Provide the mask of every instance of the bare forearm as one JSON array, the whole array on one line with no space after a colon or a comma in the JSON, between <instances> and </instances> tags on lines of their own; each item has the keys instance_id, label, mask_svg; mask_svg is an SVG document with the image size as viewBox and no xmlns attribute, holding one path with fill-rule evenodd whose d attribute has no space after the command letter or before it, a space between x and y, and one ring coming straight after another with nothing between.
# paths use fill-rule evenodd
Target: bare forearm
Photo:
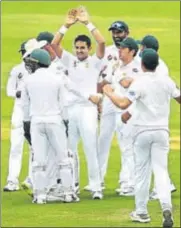
<instances>
[{"instance_id":1,"label":"bare forearm","mask_svg":"<svg viewBox=\"0 0 181 228\"><path fill-rule=\"evenodd\" d=\"M57 51L56 45L57 46L59 46L59 50L58 49L59 55L61 55L63 50L61 46L58 45L60 45L64 36L68 29L69 29L70 25L69 25L65 23L65 24L61 26L55 35L53 41L52 39L52 43L51 43L53 48L56 48Z\"/></svg>"},{"instance_id":2,"label":"bare forearm","mask_svg":"<svg viewBox=\"0 0 181 228\"><path fill-rule=\"evenodd\" d=\"M127 103L125 99L126 98L121 98L121 97L116 95L113 93L108 93L106 94L117 107L122 109L126 109L130 104Z\"/></svg>"},{"instance_id":3,"label":"bare forearm","mask_svg":"<svg viewBox=\"0 0 181 228\"><path fill-rule=\"evenodd\" d=\"M102 58L104 57L105 51L105 40L104 38L100 32L96 27L95 29L91 31L92 34L97 43L96 53L97 57L101 59Z\"/></svg>"}]
</instances>

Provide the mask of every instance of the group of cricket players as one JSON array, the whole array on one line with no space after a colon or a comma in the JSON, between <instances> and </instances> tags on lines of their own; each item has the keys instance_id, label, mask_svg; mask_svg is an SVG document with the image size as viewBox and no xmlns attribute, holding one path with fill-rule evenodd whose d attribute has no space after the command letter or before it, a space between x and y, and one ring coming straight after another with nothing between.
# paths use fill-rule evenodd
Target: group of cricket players
<instances>
[{"instance_id":1,"label":"group of cricket players","mask_svg":"<svg viewBox=\"0 0 181 228\"><path fill-rule=\"evenodd\" d=\"M112 138L116 132L121 158L121 168L119 176L119 187L115 192L120 196L126 197L135 196L135 210L129 215L132 221L144 223L150 222L147 206L149 199L159 199L163 215L163 227L173 227L171 193L177 190L169 178L168 169L170 101L172 97L180 104L180 90L170 76L168 68L158 55L159 45L157 38L151 35L146 35L139 43L131 37L128 25L123 21L114 21L109 28L113 41L111 46L105 47L105 40L101 33L91 21L87 10L81 6L68 12L65 22L55 34L48 32L40 32L36 38L30 39L21 44L20 52L22 56L22 62L11 70L7 86L7 95L15 99L11 123L11 146L9 158L9 173L4 191L19 191L19 177L21 166L24 140L26 139L29 145L29 171L27 177L21 185L33 198L33 203L42 204L51 201L70 202L79 202L79 187L80 179L79 174L80 166L79 159L78 144L81 138L86 159L88 174L88 185L83 189L91 192L92 199L103 200L103 193L106 186L104 181L107 170ZM86 35L79 35L73 40L74 54L63 49L62 41L68 30L76 23L80 23L87 28L96 42L95 54L89 55L92 47L90 38ZM151 177L154 177L154 190L149 195Z\"/></svg>"}]
</instances>

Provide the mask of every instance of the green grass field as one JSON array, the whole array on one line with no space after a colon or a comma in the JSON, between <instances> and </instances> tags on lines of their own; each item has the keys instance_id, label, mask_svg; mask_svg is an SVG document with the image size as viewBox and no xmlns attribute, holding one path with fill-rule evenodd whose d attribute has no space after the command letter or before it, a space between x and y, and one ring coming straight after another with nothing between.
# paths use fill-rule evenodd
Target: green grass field
<instances>
[{"instance_id":1,"label":"green grass field","mask_svg":"<svg viewBox=\"0 0 181 228\"><path fill-rule=\"evenodd\" d=\"M131 36L137 39L141 38L147 34L153 34L160 40L160 55L165 61L169 65L171 78L172 76L179 86L180 82L180 2L158 2L154 1L150 2L68 2L19 2L9 2L3 1L1 4L2 15L1 56L1 136L2 143L1 146L1 190L6 182L8 163L10 125L10 121L13 104L13 100L7 97L5 93L5 89L9 71L13 66L21 61L20 57L17 51L22 41L35 37L41 31L49 31L54 33L59 27L63 23L64 17L68 9L81 5L85 5L92 17L92 21L101 31L106 39L107 45L111 44L111 36L107 29L112 22L119 19L124 20L130 25ZM2 227L71 227L81 226L94 227L159 227L162 223L162 217L159 202L149 202L149 212L152 219L151 223L145 225L132 223L129 219L129 214L134 208L134 198L117 197L114 190L118 185L118 178L120 166L120 152L119 152L116 139L113 139L106 182L105 198L101 201L92 201L90 195L82 190L80 196L82 202L75 204L62 204L58 203L54 204L38 205L31 203L31 199L22 191L11 193L4 193L2 190ZM173 194L173 202L175 227L180 227L180 123L180 107L174 100L171 105L170 133L171 137L171 149L169 157L169 168L170 176L177 188L177 192ZM63 42L65 48L71 51L73 38L78 34L87 32L83 25L77 24L68 31ZM80 144L81 174L81 189L87 184L87 173L84 155ZM23 181L27 173L28 157L27 145L25 145L23 160L23 164L20 181Z\"/></svg>"}]
</instances>

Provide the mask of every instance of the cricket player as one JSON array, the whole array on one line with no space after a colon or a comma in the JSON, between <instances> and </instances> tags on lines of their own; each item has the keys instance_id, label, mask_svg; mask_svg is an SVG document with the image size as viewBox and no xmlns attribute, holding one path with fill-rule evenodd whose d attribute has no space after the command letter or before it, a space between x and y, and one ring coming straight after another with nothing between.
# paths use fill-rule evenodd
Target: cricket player
<instances>
[{"instance_id":1,"label":"cricket player","mask_svg":"<svg viewBox=\"0 0 181 228\"><path fill-rule=\"evenodd\" d=\"M31 117L31 131L32 145L34 153L33 164L33 180L34 184L33 189L34 198L33 202L39 204L46 203L46 176L45 178L46 170L46 161L48 149L49 142L54 149L59 173L59 178L62 182L62 186L61 186L64 197L64 201L71 202L75 200L73 192L73 183L70 163L69 163L65 129L61 115L64 86L62 86L61 79L54 75L49 68L51 61L50 54L46 51L41 49L35 49L30 55L30 57L25 59L26 66L32 73L25 82L22 97L22 102L24 117L24 121L29 121Z\"/></svg>"},{"instance_id":2,"label":"cricket player","mask_svg":"<svg viewBox=\"0 0 181 228\"><path fill-rule=\"evenodd\" d=\"M9 157L9 171L7 179L7 184L4 188L4 191L15 191L19 190L19 176L21 168L22 162L22 158L24 141L23 120L21 105L21 92L23 83L28 74L27 69L26 71L24 62L21 62L20 64L16 66L11 70L7 85L7 95L14 98L15 100L14 105L11 122L11 135L10 137L11 145ZM31 148L30 146L29 167L29 172L28 176L22 184L22 185L26 185L30 186L32 184L31 177ZM25 51L25 46L26 42L23 42L19 51L23 57L26 50Z\"/></svg>"},{"instance_id":3,"label":"cricket player","mask_svg":"<svg viewBox=\"0 0 181 228\"><path fill-rule=\"evenodd\" d=\"M51 64L49 67L49 69L55 76L60 78L66 90L71 91L75 94L83 99L89 100L94 103L97 104L97 102L99 102L100 97L94 96L85 96L79 92L79 90L70 80L64 73L64 68L62 64L58 58L57 59L56 54L55 52L47 42L49 42L50 33L44 32L45 33L40 33L42 37L38 36L39 40L38 42L34 39L27 42L32 44L27 46L26 51L26 52L23 57L25 62L28 57L30 57L30 54L36 49L38 44L41 43L44 45L41 45L42 49L46 49L49 53L51 57ZM48 145L48 154L46 167L47 167L45 176L46 190L47 195L46 198L47 201L62 201L62 195L60 195L60 190L57 190L57 182L60 186L61 181L58 175L58 172L56 164L55 166L56 160L56 158L54 154L54 149L50 146L52 145ZM67 118L64 114L64 109L62 112L63 122ZM33 194L29 189L28 193L29 195L33 195ZM64 105L64 103L62 99L62 108ZM30 122L26 121L25 124L26 124ZM31 134L28 131L27 134ZM30 129L31 128L27 129L29 131ZM69 152L70 154L70 149Z\"/></svg>"},{"instance_id":4,"label":"cricket player","mask_svg":"<svg viewBox=\"0 0 181 228\"><path fill-rule=\"evenodd\" d=\"M75 38L74 43L75 52L76 56L75 56L68 52L63 49L61 50L60 55L62 62L68 69L68 76L79 88L81 92L86 93L90 93L95 94L97 90L97 86L100 68L101 68L101 61L104 56L105 46L105 41L103 37L97 28L90 22L88 14L84 7L79 7L81 8L71 10L68 15L66 19L66 23L62 26L56 34L52 43L52 44L56 45L60 44L63 37L69 28L78 21L84 24L92 34L96 41L97 45L96 52L96 56L90 56L89 53L91 49L91 41L89 37L85 35L80 35ZM103 197L100 184L100 174L97 155L97 146L98 148L97 139L97 114L97 107L88 101L89 102L83 102L75 96L69 92L67 99L68 114L69 124L69 147L74 154L75 164L75 180L77 187L79 184L79 161L77 147L80 138L82 138L87 162L88 166L88 173L89 183L91 187L92 191L92 195L93 199L102 199Z\"/></svg>"},{"instance_id":5,"label":"cricket player","mask_svg":"<svg viewBox=\"0 0 181 228\"><path fill-rule=\"evenodd\" d=\"M135 79L128 90L127 94L123 97L115 95L113 90L108 84L103 88L105 95L109 97L115 105L122 109L128 108L132 103L136 102L136 119L134 122L134 143L135 165L135 200L136 210L130 214L131 220L143 223L150 222L150 218L147 209L147 205L149 198L149 191L152 171L153 169L157 192L163 214L163 227L173 227L172 207L169 176L167 167L168 165L169 137L169 127L168 127L170 108L170 98L174 98L179 103L181 102L180 91L170 77L161 77L156 72L156 68L159 63L159 57L156 51L148 48L143 51L142 55L141 66L144 72L141 77Z\"/></svg>"},{"instance_id":6,"label":"cricket player","mask_svg":"<svg viewBox=\"0 0 181 228\"><path fill-rule=\"evenodd\" d=\"M135 175L134 168L134 161L132 143L133 143L132 132L134 117L132 121L125 125L121 120L121 115L124 111L120 109L116 109L116 127L118 139L121 150L121 169L119 177L120 188L116 192L121 196L130 196L134 195L134 179ZM141 69L140 65L138 65L134 58L136 55L138 50L138 46L133 38L127 37L121 42L116 45L119 47L119 58L122 64L113 72L114 76L108 76L104 78L112 85L116 93L123 96L126 93L127 89L134 78L136 78L140 75Z\"/></svg>"},{"instance_id":7,"label":"cricket player","mask_svg":"<svg viewBox=\"0 0 181 228\"><path fill-rule=\"evenodd\" d=\"M98 155L99 164L101 172L101 185L102 189L105 189L104 180L104 178L106 174L109 154L112 138L116 129L116 109L115 105L111 102L109 98L105 97L104 98L100 108L101 109L100 120L100 130L98 142L99 146ZM104 59L102 64L102 68L100 72L100 78L98 86L98 92L102 92L102 88L105 84L110 83L105 80L106 76L110 75L112 76L113 69L117 67L117 66L121 60L119 59L117 43L118 43L125 39L129 34L129 28L127 24L123 21L114 21L109 28L109 32L110 30L112 34L113 45L107 47L106 46ZM89 184L83 188L86 190L91 191L90 185Z\"/></svg>"},{"instance_id":8,"label":"cricket player","mask_svg":"<svg viewBox=\"0 0 181 228\"><path fill-rule=\"evenodd\" d=\"M146 35L140 42L141 46L140 47L139 56L137 53L136 60L137 61L141 64L141 58L142 52L143 52L145 48L151 48L157 52L158 52L159 48L159 42L157 38L155 36L151 35ZM166 77L170 76L169 75L169 71L168 67L163 60L159 57L159 63L156 69L156 73L161 76ZM154 187L151 193L150 194L150 200L154 200L159 198L158 197L155 186ZM176 189L172 181L170 179L170 188L171 192L175 192L176 190ZM129 116L130 116L132 108L130 108L129 111L129 113L125 112L123 115L123 119L125 114L125 118ZM125 120L128 121L128 119Z\"/></svg>"}]
</instances>

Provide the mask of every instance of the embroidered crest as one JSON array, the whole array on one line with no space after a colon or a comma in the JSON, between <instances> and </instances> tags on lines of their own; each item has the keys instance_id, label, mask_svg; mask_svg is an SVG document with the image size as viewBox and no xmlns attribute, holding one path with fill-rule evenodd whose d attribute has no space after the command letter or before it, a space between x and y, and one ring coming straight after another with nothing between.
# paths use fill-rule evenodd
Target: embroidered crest
<instances>
[{"instance_id":1,"label":"embroidered crest","mask_svg":"<svg viewBox=\"0 0 181 228\"><path fill-rule=\"evenodd\" d=\"M23 74L21 73L18 74L18 79L21 79L23 76Z\"/></svg>"},{"instance_id":2,"label":"embroidered crest","mask_svg":"<svg viewBox=\"0 0 181 228\"><path fill-rule=\"evenodd\" d=\"M69 76L68 75L68 70L66 70L64 71L65 75Z\"/></svg>"},{"instance_id":3,"label":"embroidered crest","mask_svg":"<svg viewBox=\"0 0 181 228\"><path fill-rule=\"evenodd\" d=\"M137 68L133 68L132 71L136 73L138 72L138 69Z\"/></svg>"},{"instance_id":4,"label":"embroidered crest","mask_svg":"<svg viewBox=\"0 0 181 228\"><path fill-rule=\"evenodd\" d=\"M135 92L133 91L129 91L129 95L131 96L135 96Z\"/></svg>"},{"instance_id":5,"label":"embroidered crest","mask_svg":"<svg viewBox=\"0 0 181 228\"><path fill-rule=\"evenodd\" d=\"M107 57L108 61L111 61L113 57L111 56L113 55L108 55Z\"/></svg>"}]
</instances>

